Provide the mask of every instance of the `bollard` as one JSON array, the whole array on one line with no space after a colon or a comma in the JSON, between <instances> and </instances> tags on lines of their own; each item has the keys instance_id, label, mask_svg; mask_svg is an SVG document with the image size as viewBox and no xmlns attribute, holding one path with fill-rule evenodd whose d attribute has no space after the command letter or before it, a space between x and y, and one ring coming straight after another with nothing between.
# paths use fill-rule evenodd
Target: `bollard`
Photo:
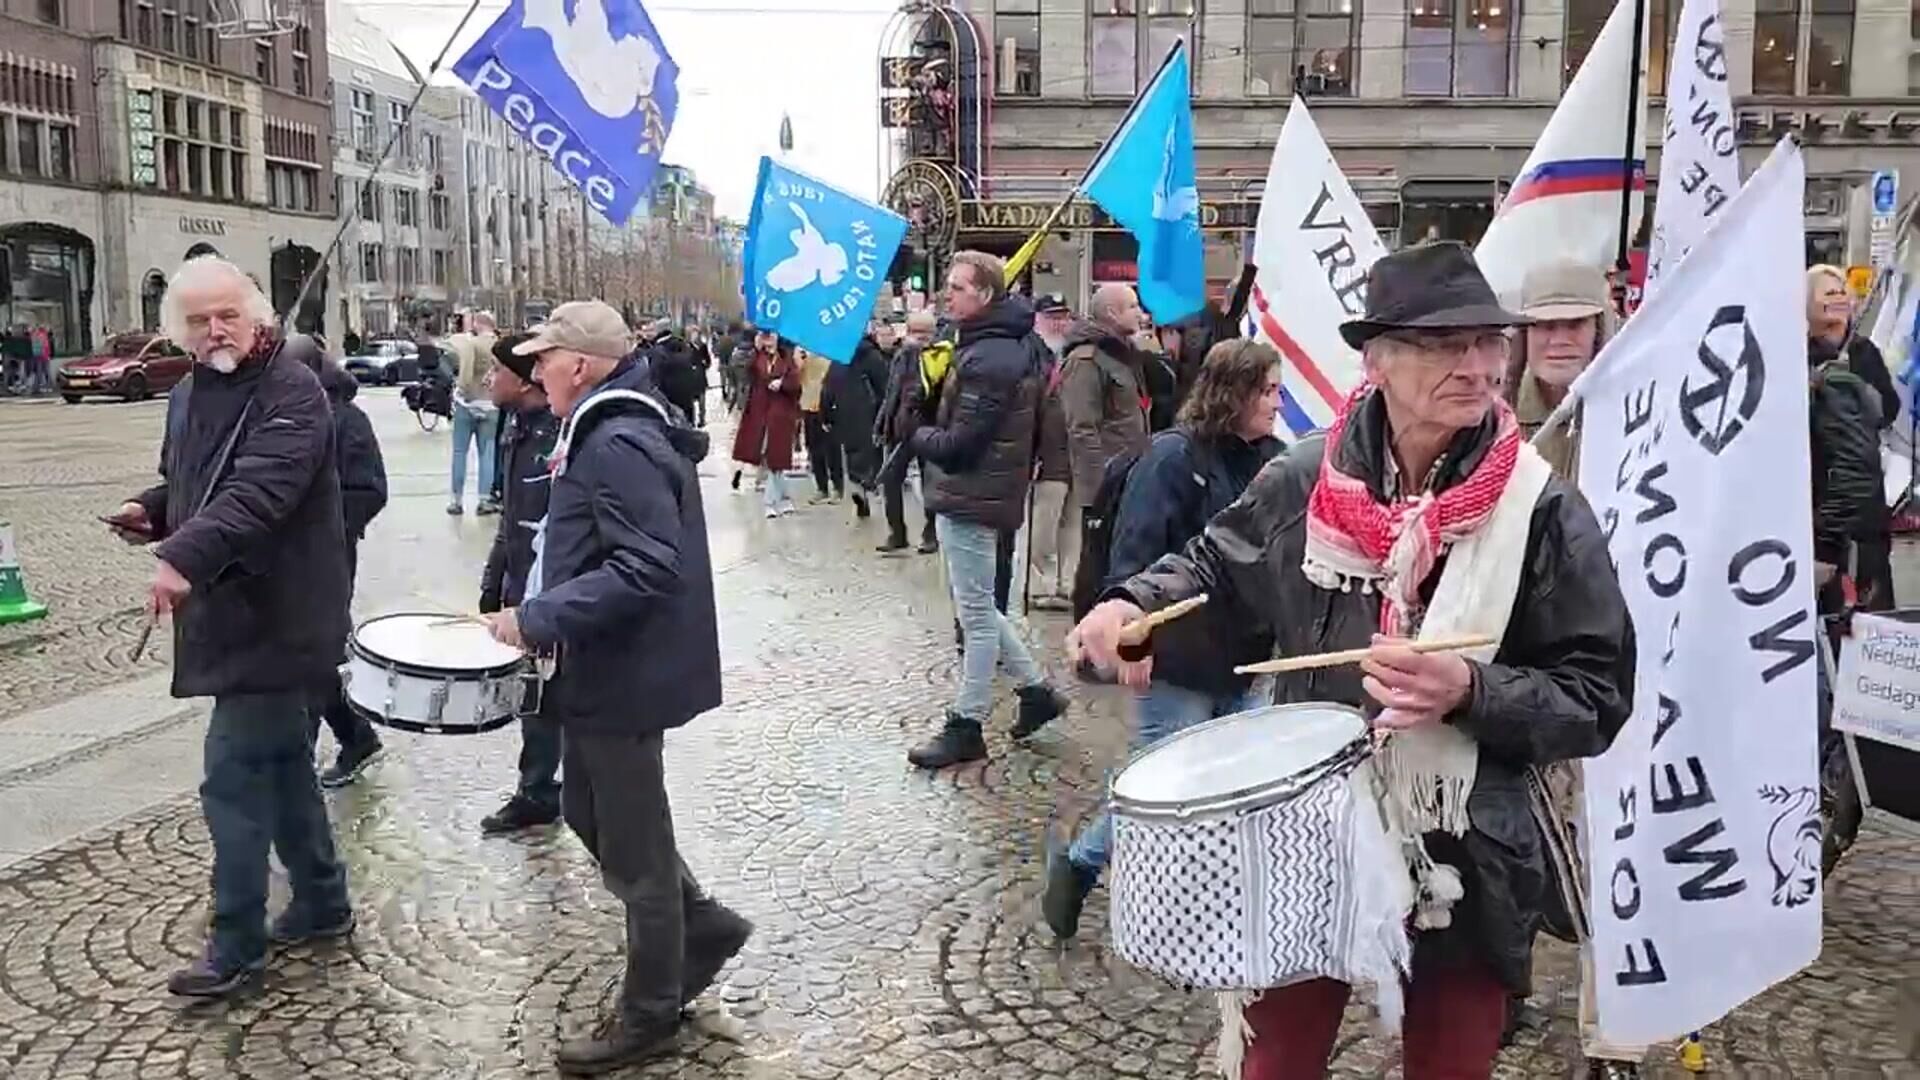
<instances>
[{"instance_id":1,"label":"bollard","mask_svg":"<svg viewBox=\"0 0 1920 1080\"><path fill-rule=\"evenodd\" d=\"M18 560L12 524L0 521L0 626L46 617L48 610L46 606L32 601L27 593Z\"/></svg>"}]
</instances>

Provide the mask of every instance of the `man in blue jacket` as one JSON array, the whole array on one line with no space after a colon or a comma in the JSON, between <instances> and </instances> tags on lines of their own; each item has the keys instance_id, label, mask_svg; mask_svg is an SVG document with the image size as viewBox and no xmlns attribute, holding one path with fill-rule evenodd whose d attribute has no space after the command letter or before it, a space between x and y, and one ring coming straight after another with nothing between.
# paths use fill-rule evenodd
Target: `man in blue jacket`
<instances>
[{"instance_id":1,"label":"man in blue jacket","mask_svg":"<svg viewBox=\"0 0 1920 1080\"><path fill-rule=\"evenodd\" d=\"M706 988L751 934L751 923L705 895L677 852L664 778L663 735L722 702L712 573L696 467L708 448L707 436L672 420L669 407L649 392L644 373L631 358L628 328L614 308L595 300L562 304L516 353L537 357L535 373L563 424L540 559L541 591L519 607L487 616L497 640L556 658L556 672L546 687L544 709L564 726L564 817L599 863L604 881L626 906L627 951L619 1014L587 1037L563 1042L556 1056L562 1072L585 1074L608 1071L652 1056L677 1030L684 1006Z\"/></svg>"}]
</instances>

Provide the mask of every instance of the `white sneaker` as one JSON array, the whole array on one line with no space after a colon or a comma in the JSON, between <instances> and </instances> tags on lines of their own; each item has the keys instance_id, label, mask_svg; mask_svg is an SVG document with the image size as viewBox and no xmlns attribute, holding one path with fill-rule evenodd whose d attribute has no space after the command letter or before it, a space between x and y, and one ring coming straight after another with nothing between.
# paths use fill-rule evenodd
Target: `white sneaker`
<instances>
[{"instance_id":1,"label":"white sneaker","mask_svg":"<svg viewBox=\"0 0 1920 1080\"><path fill-rule=\"evenodd\" d=\"M764 510L764 517L770 520L780 516L780 512L775 508L769 507Z\"/></svg>"},{"instance_id":2,"label":"white sneaker","mask_svg":"<svg viewBox=\"0 0 1920 1080\"><path fill-rule=\"evenodd\" d=\"M778 511L780 516L790 516L796 513L796 505L789 501L781 505Z\"/></svg>"}]
</instances>

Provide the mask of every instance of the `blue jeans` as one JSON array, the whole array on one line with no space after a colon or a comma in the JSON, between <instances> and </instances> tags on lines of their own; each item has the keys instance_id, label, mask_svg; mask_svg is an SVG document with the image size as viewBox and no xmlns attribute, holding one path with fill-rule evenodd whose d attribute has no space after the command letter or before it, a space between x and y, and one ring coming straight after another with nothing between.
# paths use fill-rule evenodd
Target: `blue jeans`
<instances>
[{"instance_id":1,"label":"blue jeans","mask_svg":"<svg viewBox=\"0 0 1920 1080\"><path fill-rule=\"evenodd\" d=\"M527 715L520 718L522 745L519 760L519 780L516 793L519 798L557 813L560 809L561 784L557 778L563 751L563 736L559 721L535 715Z\"/></svg>"},{"instance_id":2,"label":"blue jeans","mask_svg":"<svg viewBox=\"0 0 1920 1080\"><path fill-rule=\"evenodd\" d=\"M456 504L460 502L466 479L469 439L473 444L478 457L478 496L483 501L491 498L495 465L498 424L498 410L476 410L455 401L452 411L452 429L453 449L451 467L451 497Z\"/></svg>"},{"instance_id":3,"label":"blue jeans","mask_svg":"<svg viewBox=\"0 0 1920 1080\"><path fill-rule=\"evenodd\" d=\"M204 742L204 775L199 794L213 847L211 959L223 970L260 961L268 947L266 920L270 849L277 850L292 882L292 905L316 925L332 924L349 908L344 868L337 858L331 827L315 776L309 733L312 694L300 692L218 695Z\"/></svg>"},{"instance_id":4,"label":"blue jeans","mask_svg":"<svg viewBox=\"0 0 1920 1080\"><path fill-rule=\"evenodd\" d=\"M1136 752L1166 737L1212 719L1255 708L1268 703L1253 689L1235 694L1213 695L1155 679L1148 689L1135 695L1137 727L1130 749ZM1107 865L1111 854L1112 830L1110 814L1104 810L1074 840L1068 852L1070 860L1079 868L1097 872Z\"/></svg>"},{"instance_id":5,"label":"blue jeans","mask_svg":"<svg viewBox=\"0 0 1920 1080\"><path fill-rule=\"evenodd\" d=\"M946 564L951 591L963 638L962 683L952 712L959 718L982 724L991 713L993 679L996 668L1002 665L1020 688L1044 684L1044 674L1004 614L996 608L994 595L998 530L941 514L936 517L936 532Z\"/></svg>"}]
</instances>

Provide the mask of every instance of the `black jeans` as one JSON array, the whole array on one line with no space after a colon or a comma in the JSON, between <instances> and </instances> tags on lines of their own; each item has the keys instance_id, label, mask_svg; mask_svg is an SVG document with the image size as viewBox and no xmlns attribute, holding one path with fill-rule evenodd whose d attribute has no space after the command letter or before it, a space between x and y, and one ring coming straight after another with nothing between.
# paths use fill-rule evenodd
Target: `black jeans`
<instances>
[{"instance_id":1,"label":"black jeans","mask_svg":"<svg viewBox=\"0 0 1920 1080\"><path fill-rule=\"evenodd\" d=\"M903 471L900 475L883 477L881 481L885 515L889 531L889 537L905 544L907 537L907 528L904 512L904 496L905 476ZM922 535L923 542L931 542L935 536L934 514L929 511L925 513ZM887 456L891 455L899 445L898 441L887 444Z\"/></svg>"},{"instance_id":2,"label":"black jeans","mask_svg":"<svg viewBox=\"0 0 1920 1080\"><path fill-rule=\"evenodd\" d=\"M561 803L561 782L557 779L563 753L563 736L560 722L537 715L523 715L519 720L523 745L518 759L519 777L516 794L519 799L550 810L559 810Z\"/></svg>"},{"instance_id":3,"label":"black jeans","mask_svg":"<svg viewBox=\"0 0 1920 1080\"><path fill-rule=\"evenodd\" d=\"M345 697L344 686L337 682L310 719L310 738L317 738L319 725L323 721L333 734L341 755L363 754L382 743L378 734L370 723L350 706Z\"/></svg>"},{"instance_id":4,"label":"black jeans","mask_svg":"<svg viewBox=\"0 0 1920 1080\"><path fill-rule=\"evenodd\" d=\"M626 954L620 1006L623 1020L631 1027L642 1028L676 1023L682 1007L688 931L720 908L704 893L677 851L664 775L662 734L611 735L573 731L564 737L565 781L561 796L566 821L599 864L603 881L626 908Z\"/></svg>"},{"instance_id":5,"label":"black jeans","mask_svg":"<svg viewBox=\"0 0 1920 1080\"><path fill-rule=\"evenodd\" d=\"M812 474L820 495L839 494L844 496L846 485L844 454L840 441L825 425L819 412L804 412L803 416L805 445Z\"/></svg>"}]
</instances>

